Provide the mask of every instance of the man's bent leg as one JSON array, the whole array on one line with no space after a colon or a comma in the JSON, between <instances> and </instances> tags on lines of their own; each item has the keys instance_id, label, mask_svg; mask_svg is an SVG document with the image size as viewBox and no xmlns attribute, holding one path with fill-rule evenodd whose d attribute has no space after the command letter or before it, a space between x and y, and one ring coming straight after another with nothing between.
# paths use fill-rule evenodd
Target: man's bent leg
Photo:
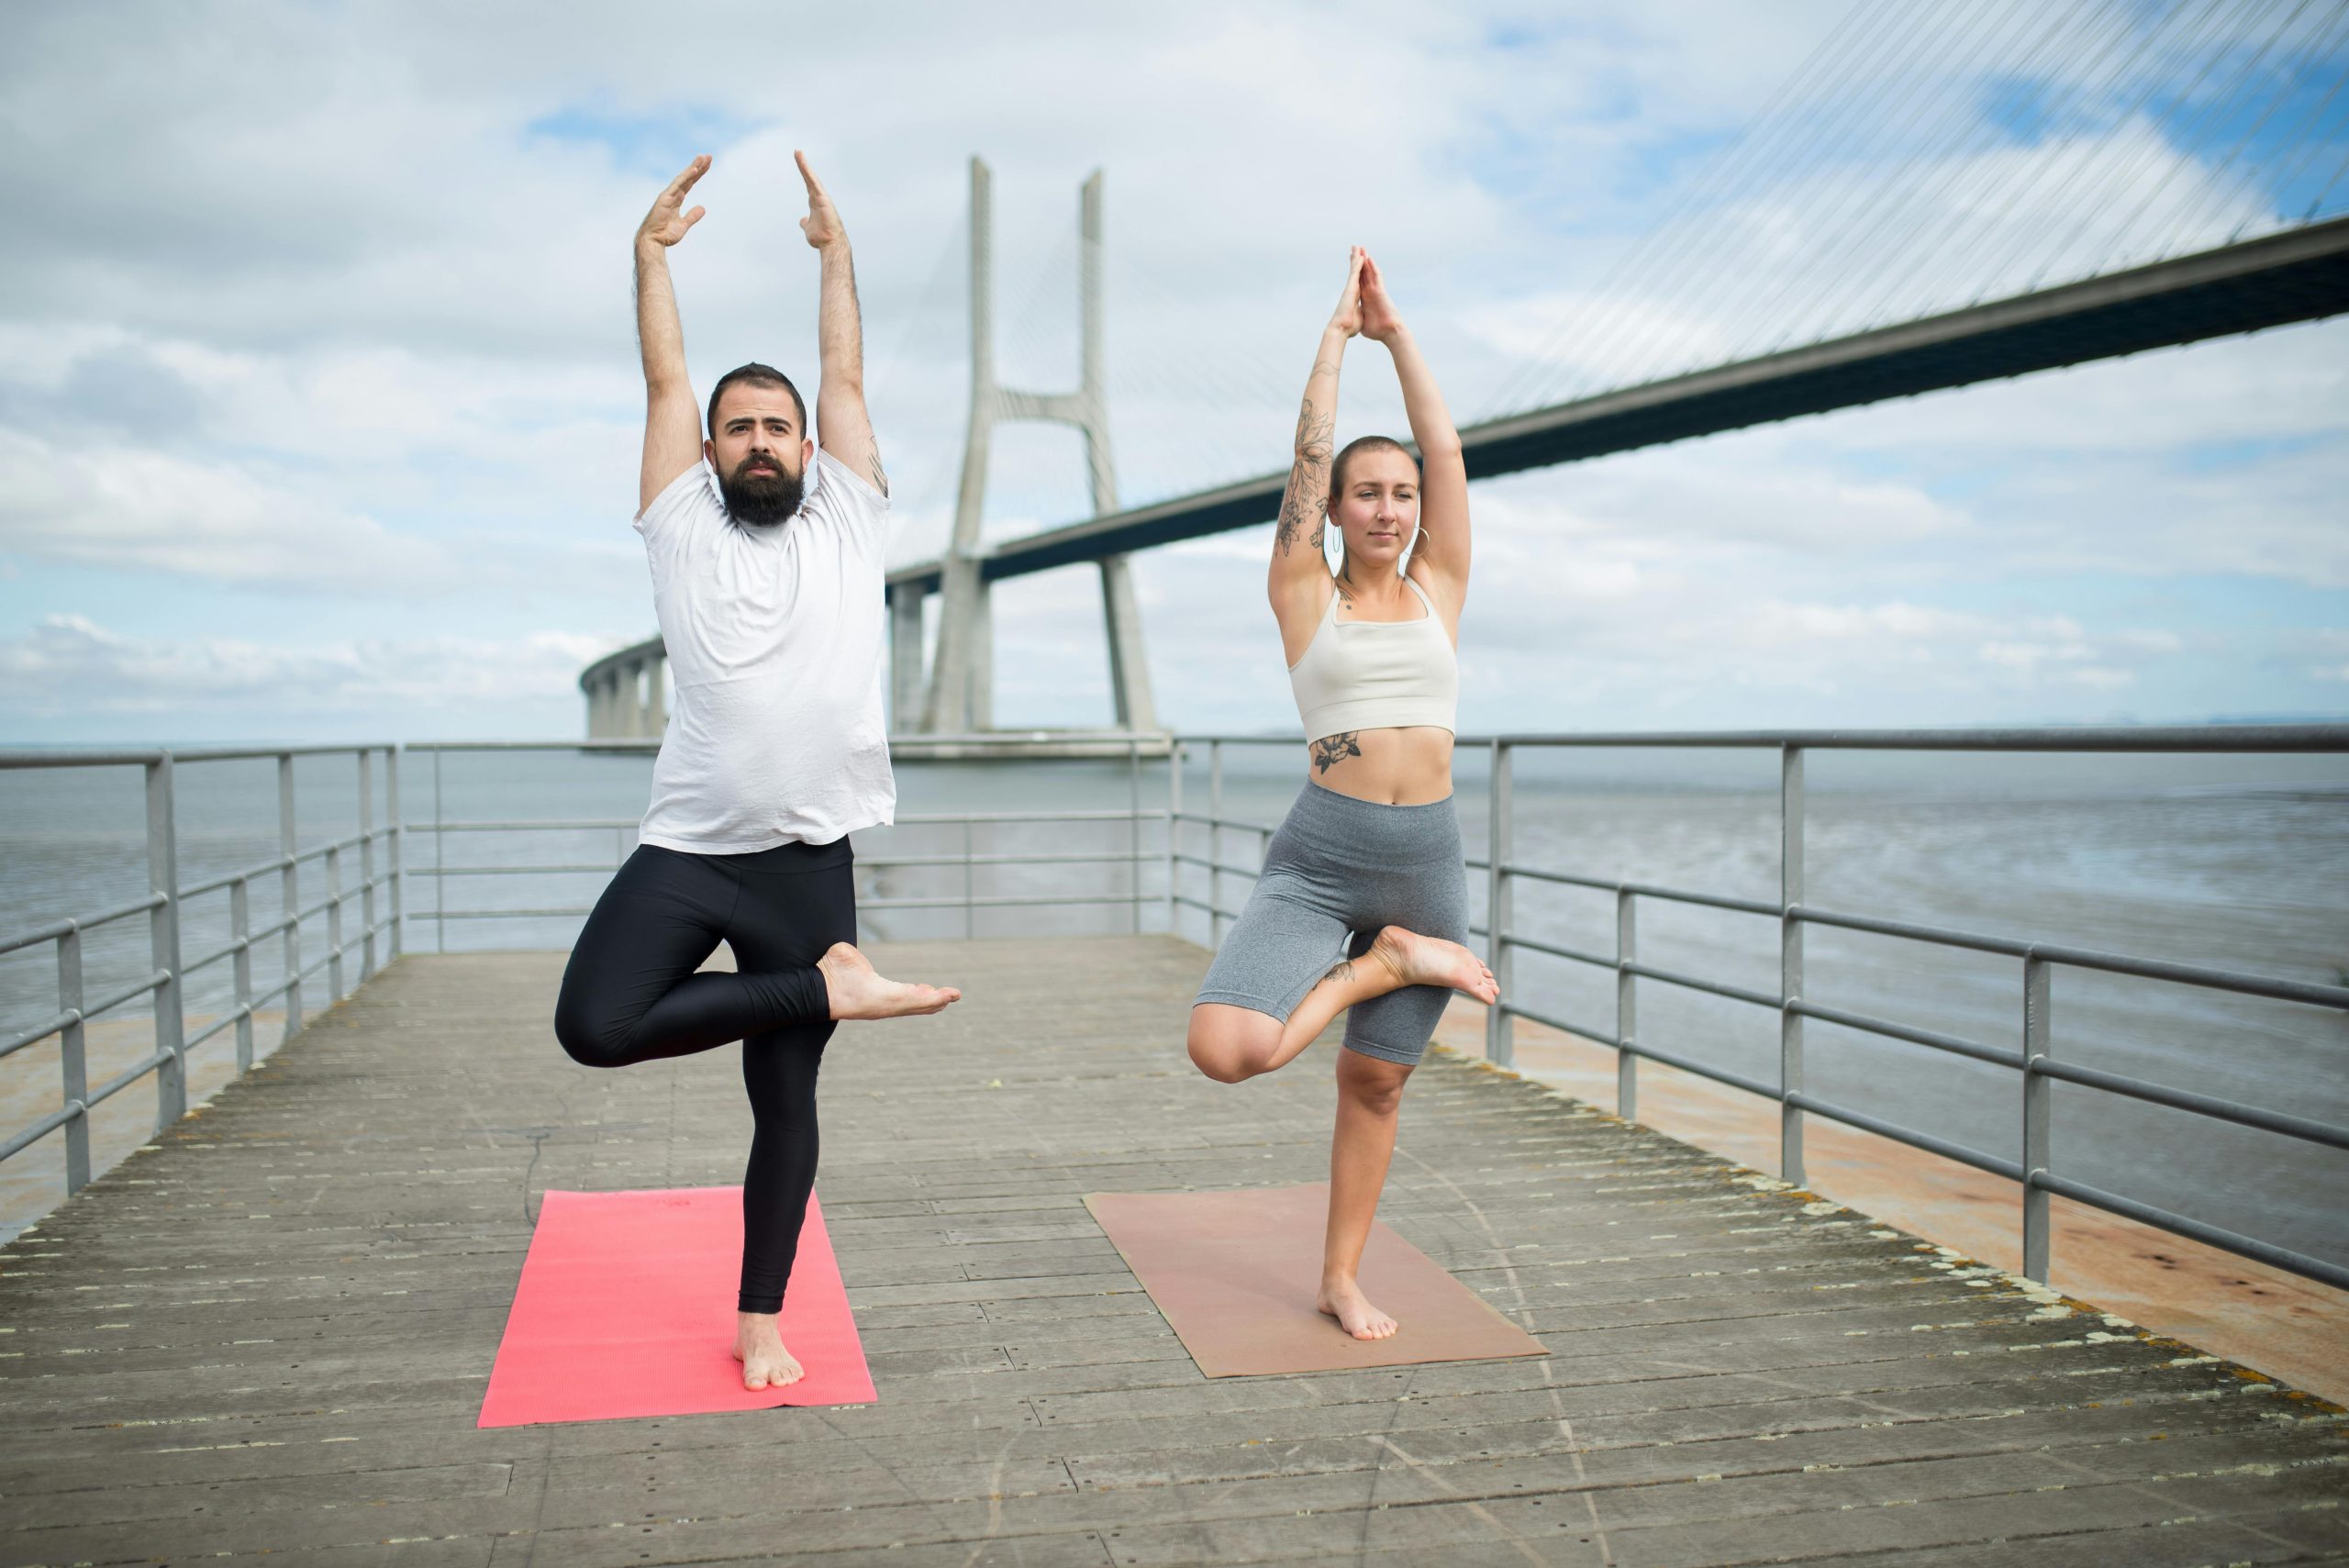
<instances>
[{"instance_id":1,"label":"man's bent leg","mask_svg":"<svg viewBox=\"0 0 2349 1568\"><path fill-rule=\"evenodd\" d=\"M788 1024L825 1020L830 1012L824 978L810 963L775 973L696 973L696 969L715 948L740 895L734 857L698 856L640 845L600 896L572 952L556 1008L554 1029L567 1051L584 1065L611 1067L696 1052Z\"/></svg>"}]
</instances>

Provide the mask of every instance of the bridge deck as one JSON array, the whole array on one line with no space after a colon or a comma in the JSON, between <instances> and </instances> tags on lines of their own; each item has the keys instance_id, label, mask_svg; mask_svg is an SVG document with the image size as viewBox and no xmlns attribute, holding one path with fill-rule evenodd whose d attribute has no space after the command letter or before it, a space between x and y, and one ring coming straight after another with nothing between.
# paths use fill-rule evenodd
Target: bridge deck
<instances>
[{"instance_id":1,"label":"bridge deck","mask_svg":"<svg viewBox=\"0 0 2349 1568\"><path fill-rule=\"evenodd\" d=\"M2337 1416L2228 1366L2040 1297L1858 1216L1784 1193L1718 1159L1458 1059L1434 1061L1413 1084L1386 1210L1389 1223L1547 1342L1551 1358L1217 1382L1202 1379L1080 1204L1084 1192L1288 1183L1321 1176L1330 1112L1326 1046L1286 1073L1233 1090L1189 1073L1178 1036L1203 955L1163 937L891 949L896 969L965 984L970 997L944 1018L849 1030L828 1062L822 1195L882 1396L875 1407L480 1430L473 1427L541 1191L734 1183L748 1129L732 1052L597 1074L563 1060L546 1024L560 954L409 957L221 1096L0 1251L5 1414L0 1556L14 1563L271 1553L272 1564L629 1564L776 1560L911 1564L1310 1562L1687 1564L1886 1556L1908 1563L2285 1562L2349 1555L2349 1451Z\"/></svg>"}]
</instances>

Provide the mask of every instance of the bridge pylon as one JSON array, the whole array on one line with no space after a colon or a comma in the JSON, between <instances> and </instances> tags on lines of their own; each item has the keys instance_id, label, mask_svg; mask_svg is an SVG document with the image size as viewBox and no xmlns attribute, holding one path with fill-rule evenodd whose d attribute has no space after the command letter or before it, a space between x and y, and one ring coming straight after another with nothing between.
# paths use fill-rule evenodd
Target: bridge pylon
<instances>
[{"instance_id":1,"label":"bridge pylon","mask_svg":"<svg viewBox=\"0 0 2349 1568\"><path fill-rule=\"evenodd\" d=\"M891 590L894 713L919 716L919 730L932 734L974 733L994 728L991 594L980 536L992 429L998 422L1021 419L1074 424L1084 435L1095 515L1107 517L1119 510L1108 428L1102 326L1102 172L1096 170L1081 186L1079 287L1080 376L1074 393L1041 393L1004 387L996 378L992 326L991 174L983 159L971 161L971 405L954 526L941 569L941 609L937 643L924 692L920 660L922 589L907 584ZM1120 729L1148 731L1158 728L1128 556L1120 552L1098 560L1116 720Z\"/></svg>"}]
</instances>

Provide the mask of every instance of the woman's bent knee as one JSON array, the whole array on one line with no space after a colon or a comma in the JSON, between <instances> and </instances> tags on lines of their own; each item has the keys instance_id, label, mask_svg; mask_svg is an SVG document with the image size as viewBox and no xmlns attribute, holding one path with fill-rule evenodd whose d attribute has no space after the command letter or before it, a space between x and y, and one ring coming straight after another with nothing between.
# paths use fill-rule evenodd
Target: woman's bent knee
<instances>
[{"instance_id":1,"label":"woman's bent knee","mask_svg":"<svg viewBox=\"0 0 2349 1568\"><path fill-rule=\"evenodd\" d=\"M1220 1083L1236 1084L1266 1071L1270 1055L1280 1040L1280 1024L1270 1017L1224 1004L1204 1004L1194 1006L1186 1044L1191 1061L1204 1075Z\"/></svg>"}]
</instances>

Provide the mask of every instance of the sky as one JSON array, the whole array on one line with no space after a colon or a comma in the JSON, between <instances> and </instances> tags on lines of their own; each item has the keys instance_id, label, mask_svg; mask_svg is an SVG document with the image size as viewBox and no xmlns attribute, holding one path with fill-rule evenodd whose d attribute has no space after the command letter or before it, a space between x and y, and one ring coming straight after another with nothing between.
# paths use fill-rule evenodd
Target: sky
<instances>
[{"instance_id":1,"label":"sky","mask_svg":"<svg viewBox=\"0 0 2349 1568\"><path fill-rule=\"evenodd\" d=\"M2254 234L2304 217L2341 163L2342 37L2310 28L2254 54L2283 14L2265 0L2225 0L2243 49L2213 77L2154 47L2170 6L1954 1L1856 12L1849 0L1548 6L700 6L684 27L614 3L545 8L255 2L0 9L0 188L13 232L0 257L0 741L562 738L583 731L580 667L656 629L632 506L642 406L629 314L629 236L667 178L706 150L705 219L672 256L696 384L753 358L814 377L815 281L793 148L825 176L855 245L874 425L894 481L893 561L930 559L946 536L966 416L968 160L992 168L1000 373L1035 391L1073 384L1077 186L1102 170L1112 449L1128 505L1276 469L1350 243L1370 246L1463 422ZM1463 731L2349 717L2349 324L2334 320L1903 400L1481 483L1471 493L1476 563L1461 636ZM1283 729L1296 719L1262 585L1269 525L1140 554L1133 564L1161 719L1186 729ZM1097 574L1081 566L997 586L998 723L1107 724L1109 702ZM1085 473L1074 431L1011 425L996 436L985 532L998 539L1082 517ZM1346 360L1339 438L1403 426L1384 350L1357 342Z\"/></svg>"}]
</instances>

